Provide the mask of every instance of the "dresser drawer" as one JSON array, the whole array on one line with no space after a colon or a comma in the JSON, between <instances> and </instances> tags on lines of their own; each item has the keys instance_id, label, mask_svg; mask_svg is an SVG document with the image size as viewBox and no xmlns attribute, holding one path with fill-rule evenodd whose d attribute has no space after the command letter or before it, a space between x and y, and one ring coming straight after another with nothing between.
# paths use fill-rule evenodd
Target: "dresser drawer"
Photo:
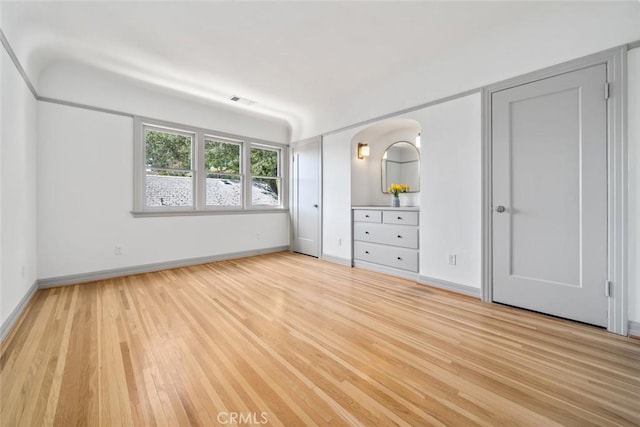
<instances>
[{"instance_id":1,"label":"dresser drawer","mask_svg":"<svg viewBox=\"0 0 640 427\"><path fill-rule=\"evenodd\" d=\"M354 240L361 241L384 244L409 248L418 249L418 228L414 226L369 223L362 222L360 223L354 223Z\"/></svg>"},{"instance_id":2,"label":"dresser drawer","mask_svg":"<svg viewBox=\"0 0 640 427\"><path fill-rule=\"evenodd\" d=\"M356 241L354 244L354 258L360 260L383 265L404 270L418 272L418 251L405 248L388 246L371 243Z\"/></svg>"},{"instance_id":3,"label":"dresser drawer","mask_svg":"<svg viewBox=\"0 0 640 427\"><path fill-rule=\"evenodd\" d=\"M419 216L418 212L408 211L383 211L383 222L387 224L418 225L418 220Z\"/></svg>"},{"instance_id":4,"label":"dresser drawer","mask_svg":"<svg viewBox=\"0 0 640 427\"><path fill-rule=\"evenodd\" d=\"M354 210L354 221L360 222L381 223L382 221L382 211L376 210Z\"/></svg>"}]
</instances>

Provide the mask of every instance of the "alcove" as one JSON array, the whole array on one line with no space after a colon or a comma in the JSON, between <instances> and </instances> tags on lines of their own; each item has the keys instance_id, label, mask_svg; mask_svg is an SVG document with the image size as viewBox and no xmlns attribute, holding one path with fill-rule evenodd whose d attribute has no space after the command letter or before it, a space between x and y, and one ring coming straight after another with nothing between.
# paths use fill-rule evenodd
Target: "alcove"
<instances>
[{"instance_id":1,"label":"alcove","mask_svg":"<svg viewBox=\"0 0 640 427\"><path fill-rule=\"evenodd\" d=\"M351 174L351 206L387 206L391 204L391 195L382 191L382 159L385 152L391 145L399 141L405 141L415 145L419 145L417 137L420 133L420 124L416 120L404 118L395 118L377 122L363 129L352 137L351 144L352 163ZM420 206L420 192L400 194L401 206ZM367 144L369 151L369 155L361 159L358 158L358 144Z\"/></svg>"}]
</instances>

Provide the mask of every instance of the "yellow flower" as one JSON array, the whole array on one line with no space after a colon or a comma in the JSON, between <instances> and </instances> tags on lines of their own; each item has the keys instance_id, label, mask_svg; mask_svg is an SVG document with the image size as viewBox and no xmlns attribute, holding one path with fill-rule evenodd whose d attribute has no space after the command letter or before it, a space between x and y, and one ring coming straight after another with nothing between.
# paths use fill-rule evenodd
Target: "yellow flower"
<instances>
[{"instance_id":1,"label":"yellow flower","mask_svg":"<svg viewBox=\"0 0 640 427\"><path fill-rule=\"evenodd\" d=\"M393 183L388 187L387 191L392 194L393 194L394 197L398 197L398 195L401 191L403 193L408 191L410 188L410 186L405 184L399 184Z\"/></svg>"}]
</instances>

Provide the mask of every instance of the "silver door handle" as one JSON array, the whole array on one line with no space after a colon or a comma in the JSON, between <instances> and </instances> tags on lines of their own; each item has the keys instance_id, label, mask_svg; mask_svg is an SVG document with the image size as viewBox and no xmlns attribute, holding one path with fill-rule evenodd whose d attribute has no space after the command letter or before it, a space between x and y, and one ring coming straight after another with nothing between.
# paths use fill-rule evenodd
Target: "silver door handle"
<instances>
[{"instance_id":1,"label":"silver door handle","mask_svg":"<svg viewBox=\"0 0 640 427\"><path fill-rule=\"evenodd\" d=\"M504 206L500 205L496 208L496 212L501 213L505 212L506 208Z\"/></svg>"}]
</instances>

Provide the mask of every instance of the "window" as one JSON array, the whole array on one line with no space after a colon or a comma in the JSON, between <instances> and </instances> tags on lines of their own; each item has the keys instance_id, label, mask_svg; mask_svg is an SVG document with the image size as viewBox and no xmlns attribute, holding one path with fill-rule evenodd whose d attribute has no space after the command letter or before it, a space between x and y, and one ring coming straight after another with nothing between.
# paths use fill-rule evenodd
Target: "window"
<instances>
[{"instance_id":1,"label":"window","mask_svg":"<svg viewBox=\"0 0 640 427\"><path fill-rule=\"evenodd\" d=\"M282 161L285 148L276 144L250 140L209 131L152 120L136 118L136 156L134 213L144 214L230 211L235 212L239 211L284 209Z\"/></svg>"},{"instance_id":2,"label":"window","mask_svg":"<svg viewBox=\"0 0 640 427\"><path fill-rule=\"evenodd\" d=\"M219 138L206 137L204 146L206 179L205 192L205 203L207 207L212 206L231 206L241 208L242 202L241 143L226 141Z\"/></svg>"},{"instance_id":3,"label":"window","mask_svg":"<svg viewBox=\"0 0 640 427\"><path fill-rule=\"evenodd\" d=\"M150 207L167 206L193 206L194 172L192 165L193 139L192 135L145 127L144 131L145 157L145 205Z\"/></svg>"},{"instance_id":4,"label":"window","mask_svg":"<svg viewBox=\"0 0 640 427\"><path fill-rule=\"evenodd\" d=\"M279 173L279 167L280 163L279 154L279 150L265 147L259 147L253 146L250 150L250 158L251 164L250 168L252 184L252 206L280 206L280 197L281 179Z\"/></svg>"}]
</instances>

